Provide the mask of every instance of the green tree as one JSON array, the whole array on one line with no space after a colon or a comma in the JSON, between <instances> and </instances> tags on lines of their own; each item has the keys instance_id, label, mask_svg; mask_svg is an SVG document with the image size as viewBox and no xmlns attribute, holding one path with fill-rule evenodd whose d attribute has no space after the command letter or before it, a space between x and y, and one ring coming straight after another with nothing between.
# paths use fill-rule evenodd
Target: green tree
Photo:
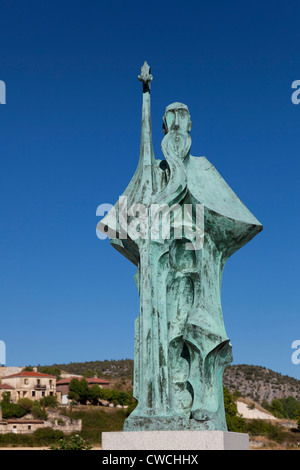
<instances>
[{"instance_id":1,"label":"green tree","mask_svg":"<svg viewBox=\"0 0 300 470\"><path fill-rule=\"evenodd\" d=\"M246 426L246 420L238 414L237 405L235 400L227 388L223 387L224 397L224 403L226 419L228 430L232 432L245 432Z\"/></svg>"},{"instance_id":2,"label":"green tree","mask_svg":"<svg viewBox=\"0 0 300 470\"><path fill-rule=\"evenodd\" d=\"M24 408L17 404L12 403L2 402L1 407L2 407L2 411L3 419L20 418L26 415L27 413Z\"/></svg>"},{"instance_id":3,"label":"green tree","mask_svg":"<svg viewBox=\"0 0 300 470\"><path fill-rule=\"evenodd\" d=\"M61 376L61 370L58 366L52 365L54 366L42 366L44 367L39 366L38 368L39 372L49 375L51 375L56 376L57 380L60 380Z\"/></svg>"},{"instance_id":4,"label":"green tree","mask_svg":"<svg viewBox=\"0 0 300 470\"><path fill-rule=\"evenodd\" d=\"M118 395L118 396L117 400L120 405L124 406L129 404L132 398L133 397L129 394L123 391L120 391Z\"/></svg>"},{"instance_id":5,"label":"green tree","mask_svg":"<svg viewBox=\"0 0 300 470\"><path fill-rule=\"evenodd\" d=\"M46 396L40 399L40 403L42 407L47 408L47 407L56 408L58 405L57 396L52 395L54 396L48 395L50 396Z\"/></svg>"},{"instance_id":6,"label":"green tree","mask_svg":"<svg viewBox=\"0 0 300 470\"><path fill-rule=\"evenodd\" d=\"M112 402L117 401L119 392L116 390L114 389L105 388L101 389L101 394L100 398L101 398L108 401L112 403Z\"/></svg>"},{"instance_id":7,"label":"green tree","mask_svg":"<svg viewBox=\"0 0 300 470\"><path fill-rule=\"evenodd\" d=\"M88 382L84 378L80 380L77 379L77 378L73 378L75 379L72 379L69 385L69 389L68 398L75 401L79 402L81 404L86 404L89 398L89 391Z\"/></svg>"},{"instance_id":8,"label":"green tree","mask_svg":"<svg viewBox=\"0 0 300 470\"><path fill-rule=\"evenodd\" d=\"M100 387L96 384L89 388L89 393L88 398L91 403L95 405L96 405L99 403L99 399L101 396L101 391Z\"/></svg>"},{"instance_id":9,"label":"green tree","mask_svg":"<svg viewBox=\"0 0 300 470\"><path fill-rule=\"evenodd\" d=\"M270 407L270 406L267 400L265 399L261 402L261 406L266 410L269 411Z\"/></svg>"},{"instance_id":10,"label":"green tree","mask_svg":"<svg viewBox=\"0 0 300 470\"><path fill-rule=\"evenodd\" d=\"M31 409L31 412L34 418L37 419L46 420L47 418L47 414L45 410L38 401L34 401L34 403Z\"/></svg>"},{"instance_id":11,"label":"green tree","mask_svg":"<svg viewBox=\"0 0 300 470\"><path fill-rule=\"evenodd\" d=\"M9 404L11 399L11 397L10 392L4 392L2 395L2 399L1 403L2 405Z\"/></svg>"},{"instance_id":12,"label":"green tree","mask_svg":"<svg viewBox=\"0 0 300 470\"><path fill-rule=\"evenodd\" d=\"M126 411L126 417L127 417L133 412L136 407L138 403L137 400L134 399L129 405Z\"/></svg>"},{"instance_id":13,"label":"green tree","mask_svg":"<svg viewBox=\"0 0 300 470\"><path fill-rule=\"evenodd\" d=\"M107 388L105 388L100 389L100 394L99 398L105 400L109 401L110 403L119 404L123 406L128 405L132 402L132 394L114 389Z\"/></svg>"},{"instance_id":14,"label":"green tree","mask_svg":"<svg viewBox=\"0 0 300 470\"><path fill-rule=\"evenodd\" d=\"M296 415L298 415L298 411L300 411L300 402L290 395L289 397L281 398L274 399L270 404L264 400L261 405L267 410L271 412L275 416L279 418L283 418L296 419Z\"/></svg>"},{"instance_id":15,"label":"green tree","mask_svg":"<svg viewBox=\"0 0 300 470\"><path fill-rule=\"evenodd\" d=\"M295 414L295 418L297 421L297 431L300 432L300 410L298 410Z\"/></svg>"},{"instance_id":16,"label":"green tree","mask_svg":"<svg viewBox=\"0 0 300 470\"><path fill-rule=\"evenodd\" d=\"M293 397L289 396L281 399L282 401L284 412L286 416L287 417L291 419L296 419L296 414L297 416L299 411L300 413L300 402Z\"/></svg>"},{"instance_id":17,"label":"green tree","mask_svg":"<svg viewBox=\"0 0 300 470\"><path fill-rule=\"evenodd\" d=\"M88 369L84 371L82 375L83 375L83 377L87 378L91 378L95 376L95 372L92 369Z\"/></svg>"},{"instance_id":18,"label":"green tree","mask_svg":"<svg viewBox=\"0 0 300 470\"><path fill-rule=\"evenodd\" d=\"M18 400L18 405L20 405L26 412L27 413L31 412L31 410L34 404L34 401L29 399L25 397Z\"/></svg>"},{"instance_id":19,"label":"green tree","mask_svg":"<svg viewBox=\"0 0 300 470\"><path fill-rule=\"evenodd\" d=\"M287 417L283 406L282 400L278 399L273 399L269 408L269 411L276 417L280 419L285 418Z\"/></svg>"}]
</instances>

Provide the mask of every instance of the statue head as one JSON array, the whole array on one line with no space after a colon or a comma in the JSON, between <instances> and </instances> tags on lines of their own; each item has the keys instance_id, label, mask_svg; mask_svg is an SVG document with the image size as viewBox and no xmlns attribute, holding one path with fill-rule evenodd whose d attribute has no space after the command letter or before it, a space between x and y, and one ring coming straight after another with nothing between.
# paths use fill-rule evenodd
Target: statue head
<instances>
[{"instance_id":1,"label":"statue head","mask_svg":"<svg viewBox=\"0 0 300 470\"><path fill-rule=\"evenodd\" d=\"M170 131L174 130L181 131L181 133L189 133L192 127L192 123L189 111L187 105L180 103L176 102L171 104L166 108L165 113L163 117L163 131L166 135Z\"/></svg>"}]
</instances>

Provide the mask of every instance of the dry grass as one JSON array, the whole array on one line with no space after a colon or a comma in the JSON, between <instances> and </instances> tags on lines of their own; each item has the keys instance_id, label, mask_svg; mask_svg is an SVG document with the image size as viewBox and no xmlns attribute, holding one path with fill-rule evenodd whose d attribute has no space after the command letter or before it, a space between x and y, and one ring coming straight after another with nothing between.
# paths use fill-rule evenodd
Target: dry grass
<instances>
[{"instance_id":1,"label":"dry grass","mask_svg":"<svg viewBox=\"0 0 300 470\"><path fill-rule=\"evenodd\" d=\"M239 401L246 404L246 405L250 406L254 404L256 409L259 411L269 414L272 414L269 411L264 408L259 404L248 398L244 397L238 397L238 401Z\"/></svg>"}]
</instances>

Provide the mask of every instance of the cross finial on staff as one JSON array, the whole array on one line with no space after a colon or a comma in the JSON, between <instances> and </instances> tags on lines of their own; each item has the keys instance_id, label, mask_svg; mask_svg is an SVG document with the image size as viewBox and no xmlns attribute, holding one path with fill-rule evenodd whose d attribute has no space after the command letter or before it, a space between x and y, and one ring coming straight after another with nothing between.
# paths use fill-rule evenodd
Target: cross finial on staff
<instances>
[{"instance_id":1,"label":"cross finial on staff","mask_svg":"<svg viewBox=\"0 0 300 470\"><path fill-rule=\"evenodd\" d=\"M153 77L151 73L151 69L146 60L141 68L141 73L138 77L139 80L142 81L144 86L150 85L150 83L153 79Z\"/></svg>"}]
</instances>

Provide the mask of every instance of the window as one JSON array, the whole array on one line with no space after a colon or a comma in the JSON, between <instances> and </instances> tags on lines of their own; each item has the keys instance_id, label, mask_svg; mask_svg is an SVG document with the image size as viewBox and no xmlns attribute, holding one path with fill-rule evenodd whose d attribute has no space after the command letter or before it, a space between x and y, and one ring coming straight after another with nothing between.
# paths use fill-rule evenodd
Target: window
<instances>
[{"instance_id":1,"label":"window","mask_svg":"<svg viewBox=\"0 0 300 470\"><path fill-rule=\"evenodd\" d=\"M36 394L35 391L32 391L32 397L35 397Z\"/></svg>"},{"instance_id":2,"label":"window","mask_svg":"<svg viewBox=\"0 0 300 470\"><path fill-rule=\"evenodd\" d=\"M28 430L31 430L31 425L28 425Z\"/></svg>"},{"instance_id":3,"label":"window","mask_svg":"<svg viewBox=\"0 0 300 470\"><path fill-rule=\"evenodd\" d=\"M28 385L26 384L28 384L28 379L24 379L24 384Z\"/></svg>"}]
</instances>

